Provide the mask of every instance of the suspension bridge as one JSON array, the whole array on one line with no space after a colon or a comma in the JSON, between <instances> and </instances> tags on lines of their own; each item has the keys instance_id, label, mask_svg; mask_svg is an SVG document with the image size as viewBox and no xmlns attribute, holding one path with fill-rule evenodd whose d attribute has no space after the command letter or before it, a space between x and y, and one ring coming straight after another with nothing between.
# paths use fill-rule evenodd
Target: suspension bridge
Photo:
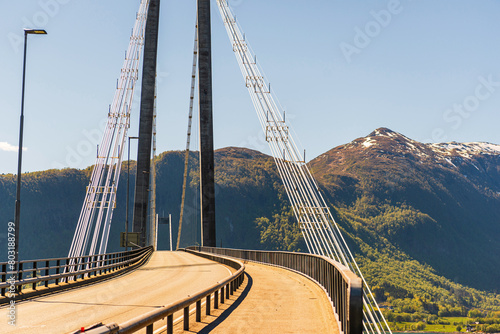
<instances>
[{"instance_id":1,"label":"suspension bridge","mask_svg":"<svg viewBox=\"0 0 500 334\"><path fill-rule=\"evenodd\" d=\"M212 118L211 17L209 0L198 0L194 47L182 200L184 206L192 120L196 87L199 93L201 246L178 250L182 230L183 210L180 215L177 252L157 252L157 216L155 210L155 168L154 161L156 124L155 120L156 70L160 0L141 0L113 100L109 107L108 119L67 258L20 261L14 265L1 262L1 301L8 316L14 314L17 323L15 327L0 327L2 332L107 333L130 333L141 331L148 333L175 332L177 322L179 331L216 332L358 333L385 334L391 332L305 161L287 125L285 112L266 78L248 41L226 0L217 0L217 6L242 75L242 83L247 89L307 247L308 253L269 252L216 248L213 133ZM141 83L140 118L132 232L127 229L124 235L125 252L108 253L107 248L123 157L129 126L135 88ZM142 83L138 78L142 63Z\"/></svg>"}]
</instances>

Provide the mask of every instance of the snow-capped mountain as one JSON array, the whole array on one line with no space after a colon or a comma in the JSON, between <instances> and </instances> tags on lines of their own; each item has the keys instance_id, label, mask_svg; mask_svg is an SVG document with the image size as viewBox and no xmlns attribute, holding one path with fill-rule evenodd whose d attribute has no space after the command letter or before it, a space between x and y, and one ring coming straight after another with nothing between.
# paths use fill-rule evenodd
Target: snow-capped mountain
<instances>
[{"instance_id":1,"label":"snow-capped mountain","mask_svg":"<svg viewBox=\"0 0 500 334\"><path fill-rule=\"evenodd\" d=\"M428 158L437 159L463 158L468 159L478 155L500 155L500 145L482 142L460 143L455 142L426 144L415 141L399 133L386 128L379 128L363 138L360 138L352 142L353 145L360 144L366 148L374 147L384 149L384 145L390 144L392 148L401 153L411 153L421 158L426 159Z\"/></svg>"},{"instance_id":2,"label":"snow-capped mountain","mask_svg":"<svg viewBox=\"0 0 500 334\"><path fill-rule=\"evenodd\" d=\"M500 202L500 145L480 142L428 144L419 142L386 128L379 128L368 135L330 150L310 162L311 169L332 204L356 216L362 224L354 224L357 228L375 231L415 258L432 266L448 277L457 277L467 284L489 289L500 289ZM478 270L493 267L493 275L476 275ZM462 267L464 262L469 268L466 272Z\"/></svg>"}]
</instances>

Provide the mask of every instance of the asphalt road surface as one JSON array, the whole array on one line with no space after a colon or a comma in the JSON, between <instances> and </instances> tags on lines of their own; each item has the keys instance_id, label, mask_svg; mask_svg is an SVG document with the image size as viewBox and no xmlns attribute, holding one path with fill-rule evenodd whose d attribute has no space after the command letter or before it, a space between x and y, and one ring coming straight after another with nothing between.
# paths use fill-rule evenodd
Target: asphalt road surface
<instances>
[{"instance_id":1,"label":"asphalt road surface","mask_svg":"<svg viewBox=\"0 0 500 334\"><path fill-rule=\"evenodd\" d=\"M151 310L179 300L210 286L227 277L231 274L230 269L212 261L183 252L165 252L154 252L148 264L126 275L103 282L69 291L18 303L16 307L16 327L9 325L7 316L8 310L5 306L0 311L0 333L68 333L101 322L105 324L114 323L122 323Z\"/></svg>"},{"instance_id":2,"label":"asphalt road surface","mask_svg":"<svg viewBox=\"0 0 500 334\"><path fill-rule=\"evenodd\" d=\"M173 333L250 334L289 334L339 334L339 329L330 303L325 292L316 284L302 275L280 268L248 262L245 266L245 281L231 301L236 305L224 304L221 312L213 312L214 316L202 318L202 323L194 323L189 331L178 330Z\"/></svg>"}]
</instances>

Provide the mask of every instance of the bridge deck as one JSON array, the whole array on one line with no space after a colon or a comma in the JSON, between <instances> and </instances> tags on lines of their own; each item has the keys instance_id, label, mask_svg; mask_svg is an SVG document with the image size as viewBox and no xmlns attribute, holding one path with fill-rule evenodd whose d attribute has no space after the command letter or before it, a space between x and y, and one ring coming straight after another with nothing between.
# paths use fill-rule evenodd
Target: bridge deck
<instances>
[{"instance_id":1,"label":"bridge deck","mask_svg":"<svg viewBox=\"0 0 500 334\"><path fill-rule=\"evenodd\" d=\"M13 327L7 324L7 310L4 306L1 313L0 333L67 333L99 322L108 323L122 323L155 308L184 298L188 295L199 291L230 275L229 268L208 260L183 252L155 252L147 265L127 275L90 286L24 302L17 304L16 316L17 326Z\"/></svg>"},{"instance_id":2,"label":"bridge deck","mask_svg":"<svg viewBox=\"0 0 500 334\"><path fill-rule=\"evenodd\" d=\"M328 333L339 334L338 324L334 317L332 307L323 290L310 280L300 275L287 270L265 265L256 264L249 262L245 264L246 277L244 283L232 299L232 303L222 305L220 312L214 312L219 318L212 316L203 318L201 323L193 323L189 331L183 331L180 326L176 328L175 333L211 333L215 334L238 333L252 334L271 333Z\"/></svg>"}]
</instances>

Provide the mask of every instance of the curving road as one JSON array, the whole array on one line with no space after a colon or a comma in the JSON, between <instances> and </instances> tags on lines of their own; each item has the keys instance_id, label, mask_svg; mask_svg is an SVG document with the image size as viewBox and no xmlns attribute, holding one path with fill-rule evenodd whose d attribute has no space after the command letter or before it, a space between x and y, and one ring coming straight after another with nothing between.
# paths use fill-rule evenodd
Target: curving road
<instances>
[{"instance_id":1,"label":"curving road","mask_svg":"<svg viewBox=\"0 0 500 334\"><path fill-rule=\"evenodd\" d=\"M35 299L17 304L16 316L17 327L8 325L7 311L5 307L1 309L0 326L0 333L67 333L100 322L107 324L115 322L122 323L157 307L165 305L184 298L216 283L220 280L229 276L231 272L229 268L214 262L183 252L155 252L147 265L129 274L90 286Z\"/></svg>"},{"instance_id":2,"label":"curving road","mask_svg":"<svg viewBox=\"0 0 500 334\"><path fill-rule=\"evenodd\" d=\"M325 292L316 283L297 273L276 267L248 262L245 266L246 277L244 282L232 300L220 307L226 312L218 312L214 311L212 316L202 318L202 323L193 323L188 333L235 334L289 333L312 334L340 334L339 328L335 318L331 304ZM177 333L183 331L173 331Z\"/></svg>"}]
</instances>

